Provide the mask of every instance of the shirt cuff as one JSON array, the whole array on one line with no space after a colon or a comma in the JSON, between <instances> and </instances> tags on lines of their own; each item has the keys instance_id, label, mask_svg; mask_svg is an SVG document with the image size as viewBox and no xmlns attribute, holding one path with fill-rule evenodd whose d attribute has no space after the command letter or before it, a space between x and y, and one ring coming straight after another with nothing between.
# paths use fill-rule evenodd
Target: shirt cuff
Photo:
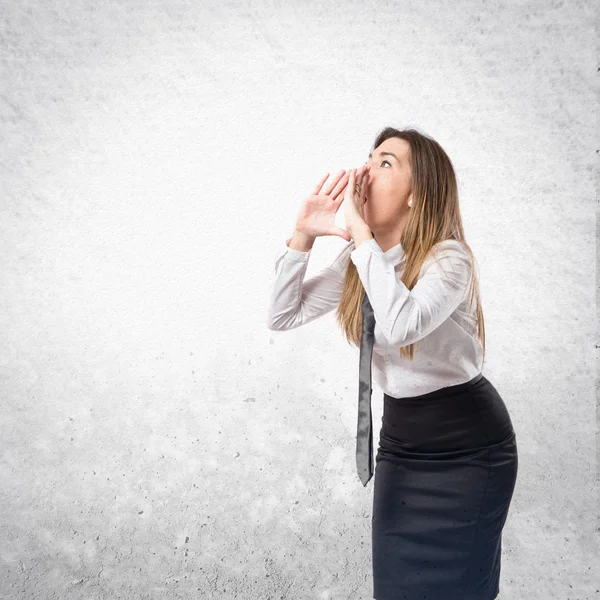
<instances>
[{"instance_id":1,"label":"shirt cuff","mask_svg":"<svg viewBox=\"0 0 600 600\"><path fill-rule=\"evenodd\" d=\"M350 253L350 257L355 265L364 262L370 252L371 253L378 254L381 258L385 258L383 252L379 246L374 238L370 238L361 243L361 244Z\"/></svg>"},{"instance_id":2,"label":"shirt cuff","mask_svg":"<svg viewBox=\"0 0 600 600\"><path fill-rule=\"evenodd\" d=\"M285 254L288 259L299 262L306 262L310 255L312 249L305 252L291 248L287 245L291 239L291 238L284 242L284 248L282 248L282 253Z\"/></svg>"}]
</instances>

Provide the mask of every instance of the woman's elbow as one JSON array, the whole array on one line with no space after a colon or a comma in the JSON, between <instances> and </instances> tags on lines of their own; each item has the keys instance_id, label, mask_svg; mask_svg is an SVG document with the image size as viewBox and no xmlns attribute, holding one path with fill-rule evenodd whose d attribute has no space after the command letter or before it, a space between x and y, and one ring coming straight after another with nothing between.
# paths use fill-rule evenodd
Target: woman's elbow
<instances>
[{"instance_id":1,"label":"woman's elbow","mask_svg":"<svg viewBox=\"0 0 600 600\"><path fill-rule=\"evenodd\" d=\"M292 329L298 325L296 319L286 314L281 314L277 316L272 314L269 314L266 321L267 329L274 331L284 331Z\"/></svg>"}]
</instances>

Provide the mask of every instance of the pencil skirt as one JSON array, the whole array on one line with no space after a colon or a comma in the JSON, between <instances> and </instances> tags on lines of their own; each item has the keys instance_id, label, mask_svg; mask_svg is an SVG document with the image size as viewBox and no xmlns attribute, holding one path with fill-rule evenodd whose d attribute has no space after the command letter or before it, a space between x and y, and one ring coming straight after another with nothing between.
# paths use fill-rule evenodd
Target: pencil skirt
<instances>
[{"instance_id":1,"label":"pencil skirt","mask_svg":"<svg viewBox=\"0 0 600 600\"><path fill-rule=\"evenodd\" d=\"M374 474L372 532L373 591L375 600L493 600L498 596L501 564L502 531L506 520L517 478L518 458L515 432L505 403L491 382L481 373L469 381L412 397L395 398L384 394L383 415Z\"/></svg>"}]
</instances>

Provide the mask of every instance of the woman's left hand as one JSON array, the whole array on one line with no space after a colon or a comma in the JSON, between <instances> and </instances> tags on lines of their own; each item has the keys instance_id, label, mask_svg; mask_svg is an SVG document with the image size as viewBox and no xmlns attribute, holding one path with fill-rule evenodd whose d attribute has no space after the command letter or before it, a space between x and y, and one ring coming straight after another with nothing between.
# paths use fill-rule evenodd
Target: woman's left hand
<instances>
[{"instance_id":1,"label":"woman's left hand","mask_svg":"<svg viewBox=\"0 0 600 600\"><path fill-rule=\"evenodd\" d=\"M364 165L358 169L351 169L348 182L345 190L344 201L344 213L346 226L346 230L352 235L352 228L363 227L368 227L364 218L364 213L365 191L367 189L368 175L368 167Z\"/></svg>"}]
</instances>

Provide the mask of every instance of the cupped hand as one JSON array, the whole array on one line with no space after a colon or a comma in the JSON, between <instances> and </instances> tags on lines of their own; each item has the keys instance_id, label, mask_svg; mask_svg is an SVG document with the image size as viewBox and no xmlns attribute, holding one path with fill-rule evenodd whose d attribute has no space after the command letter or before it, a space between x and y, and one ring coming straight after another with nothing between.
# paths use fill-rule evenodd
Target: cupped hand
<instances>
[{"instance_id":1,"label":"cupped hand","mask_svg":"<svg viewBox=\"0 0 600 600\"><path fill-rule=\"evenodd\" d=\"M347 188L349 179L346 171L342 169L323 190L324 185L329 176L329 172L319 181L311 193L304 201L299 212L296 223L296 230L312 237L328 235L336 235L348 241L352 241L350 234L347 230L334 225L335 216L345 197L344 192Z\"/></svg>"},{"instance_id":2,"label":"cupped hand","mask_svg":"<svg viewBox=\"0 0 600 600\"><path fill-rule=\"evenodd\" d=\"M351 169L349 173L349 177L344 196L344 212L346 224L346 228L351 236L353 227L367 226L364 216L364 211L365 197L368 181L369 172L367 164L357 169Z\"/></svg>"}]
</instances>

